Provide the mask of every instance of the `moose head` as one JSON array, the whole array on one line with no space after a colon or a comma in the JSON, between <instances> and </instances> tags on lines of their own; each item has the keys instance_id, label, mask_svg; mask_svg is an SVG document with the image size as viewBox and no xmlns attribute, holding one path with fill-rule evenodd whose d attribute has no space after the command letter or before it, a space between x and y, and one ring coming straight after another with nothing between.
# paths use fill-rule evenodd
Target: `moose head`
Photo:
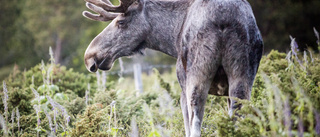
<instances>
[{"instance_id":1,"label":"moose head","mask_svg":"<svg viewBox=\"0 0 320 137\"><path fill-rule=\"evenodd\" d=\"M100 21L112 21L99 35L94 38L87 49L85 53L85 63L88 70L95 72L98 68L102 70L109 70L112 66L113 62L120 57L125 56L129 56L139 52L145 48L145 41L148 34L149 34L150 26L145 17L143 13L143 3L140 1L131 1L133 0L121 1L120 6L114 6L107 0L102 1L94 0L88 0L87 4L86 4L88 8L100 14L101 15L95 15L86 11L82 13L87 18Z\"/></svg>"},{"instance_id":2,"label":"moose head","mask_svg":"<svg viewBox=\"0 0 320 137\"><path fill-rule=\"evenodd\" d=\"M92 20L101 21L112 21L103 31L92 40L85 53L85 63L88 70L94 73L97 69L108 70L112 67L113 62L120 57L125 56L130 56L137 53L143 53L142 51L146 48L157 50L174 57L177 57L177 49L175 43L183 22L183 18L185 17L188 3L183 0L181 1L167 1L161 2L146 0L120 0L120 6L115 6L108 0L87 0L86 7L99 14L93 14L87 11L82 12L84 16Z\"/></svg>"}]
</instances>

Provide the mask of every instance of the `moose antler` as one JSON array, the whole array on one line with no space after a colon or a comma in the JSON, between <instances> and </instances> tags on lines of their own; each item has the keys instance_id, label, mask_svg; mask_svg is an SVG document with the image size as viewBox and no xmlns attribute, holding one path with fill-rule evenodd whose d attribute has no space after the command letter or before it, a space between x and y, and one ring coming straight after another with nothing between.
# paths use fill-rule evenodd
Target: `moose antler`
<instances>
[{"instance_id":1,"label":"moose antler","mask_svg":"<svg viewBox=\"0 0 320 137\"><path fill-rule=\"evenodd\" d=\"M98 6L102 8L107 11L112 12L124 13L127 9L134 1L135 0L118 0L120 1L120 5L119 6L115 6L108 0L84 0L86 1L93 4Z\"/></svg>"},{"instance_id":2,"label":"moose antler","mask_svg":"<svg viewBox=\"0 0 320 137\"><path fill-rule=\"evenodd\" d=\"M120 14L118 13L110 13L99 7L95 5L88 2L87 1L86 5L88 8L97 13L100 13L98 14L93 14L87 11L85 11L83 12L83 16L89 19L93 20L102 21L106 21L104 22L112 20L118 16Z\"/></svg>"},{"instance_id":3,"label":"moose antler","mask_svg":"<svg viewBox=\"0 0 320 137\"><path fill-rule=\"evenodd\" d=\"M108 0L84 0L87 2L86 5L88 8L95 12L99 13L100 15L89 13L91 12L85 11L83 12L83 16L93 20L103 21L107 21L112 20L118 16L120 12L121 13L124 13L127 9L134 1L135 0L120 0L120 4L119 6L115 6ZM116 12L114 13L108 13L110 12Z\"/></svg>"}]
</instances>

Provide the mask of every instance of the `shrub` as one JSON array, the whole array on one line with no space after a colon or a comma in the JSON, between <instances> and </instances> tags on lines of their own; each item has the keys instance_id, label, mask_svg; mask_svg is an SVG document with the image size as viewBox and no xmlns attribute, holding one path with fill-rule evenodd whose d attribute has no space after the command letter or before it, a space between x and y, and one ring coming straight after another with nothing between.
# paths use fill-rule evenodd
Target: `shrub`
<instances>
[{"instance_id":1,"label":"shrub","mask_svg":"<svg viewBox=\"0 0 320 137\"><path fill-rule=\"evenodd\" d=\"M133 80L129 78L121 78L117 81L111 81L105 82L97 81L94 75L87 75L75 72L62 66L51 64L46 65L42 63L27 71L23 72L17 71L9 76L6 80L9 97L8 106L9 113L18 108L21 114L20 121L23 132L14 135L29 136L35 136L38 132L42 135L65 136L127 136L131 135L148 136L184 136L183 119L179 103L179 99L181 90L175 77L175 73L161 74L156 70L150 75L142 75L145 88L143 93L137 94L132 85ZM202 136L295 136L301 135L310 136L320 136L320 130L320 60L319 55L312 55L307 51L299 53L293 50L287 54L271 51L267 56L263 56L252 90L251 101L237 100L243 104L242 109L237 112L239 116L228 117L227 97L208 96L202 128ZM38 114L41 122L37 130L37 113L33 110L32 105L40 105L41 110ZM37 89L39 93L40 103L34 97L31 87ZM62 109L53 108L52 103L48 101L50 96L57 103L55 107L61 105ZM12 125L8 121L9 135L12 135L10 127L14 127L14 131L18 131L17 125ZM66 122L66 116L60 113L71 115L70 123ZM60 128L53 134L51 128L56 126ZM0 102L0 112L3 113L3 102ZM54 121L55 112L59 114Z\"/></svg>"}]
</instances>

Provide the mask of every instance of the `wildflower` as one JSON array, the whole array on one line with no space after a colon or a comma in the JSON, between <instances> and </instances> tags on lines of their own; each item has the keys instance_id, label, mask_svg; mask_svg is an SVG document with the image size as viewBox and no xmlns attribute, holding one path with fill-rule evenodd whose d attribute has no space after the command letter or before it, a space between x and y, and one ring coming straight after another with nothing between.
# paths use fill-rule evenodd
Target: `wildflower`
<instances>
[{"instance_id":1,"label":"wildflower","mask_svg":"<svg viewBox=\"0 0 320 137\"><path fill-rule=\"evenodd\" d=\"M3 80L3 90L4 94L3 101L5 112L5 116L7 114L8 108L8 102L7 104L8 98L8 91L6 85L6 84Z\"/></svg>"},{"instance_id":2,"label":"wildflower","mask_svg":"<svg viewBox=\"0 0 320 137\"><path fill-rule=\"evenodd\" d=\"M51 132L55 132L55 131L52 125L52 120L50 114L49 115L47 111L44 111L47 118L49 122L49 126L51 130Z\"/></svg>"},{"instance_id":3,"label":"wildflower","mask_svg":"<svg viewBox=\"0 0 320 137\"><path fill-rule=\"evenodd\" d=\"M37 118L37 137L39 137L39 127L41 122L39 114L40 110L40 105L35 105L32 107L36 110Z\"/></svg>"},{"instance_id":4,"label":"wildflower","mask_svg":"<svg viewBox=\"0 0 320 137\"><path fill-rule=\"evenodd\" d=\"M314 32L317 38L317 44L319 44L320 46L320 39L318 31L314 28L316 27L312 28L314 29Z\"/></svg>"},{"instance_id":5,"label":"wildflower","mask_svg":"<svg viewBox=\"0 0 320 137\"><path fill-rule=\"evenodd\" d=\"M56 121L56 117L58 114L57 115L57 110L53 110L54 112L54 124L55 122L54 127L54 134L58 128L57 122Z\"/></svg>"},{"instance_id":6,"label":"wildflower","mask_svg":"<svg viewBox=\"0 0 320 137\"><path fill-rule=\"evenodd\" d=\"M55 63L54 56L51 46L49 47L49 51L50 59L51 63Z\"/></svg>"},{"instance_id":7,"label":"wildflower","mask_svg":"<svg viewBox=\"0 0 320 137\"><path fill-rule=\"evenodd\" d=\"M88 82L88 86L87 89L85 93L86 105L89 105L89 101L90 89L90 84Z\"/></svg>"},{"instance_id":8,"label":"wildflower","mask_svg":"<svg viewBox=\"0 0 320 137\"><path fill-rule=\"evenodd\" d=\"M49 101L49 102L54 109L56 106L56 104L51 97L47 96L46 96Z\"/></svg>"},{"instance_id":9,"label":"wildflower","mask_svg":"<svg viewBox=\"0 0 320 137\"><path fill-rule=\"evenodd\" d=\"M131 123L131 132L128 134L132 137L139 137L139 131L135 118L132 118Z\"/></svg>"},{"instance_id":10,"label":"wildflower","mask_svg":"<svg viewBox=\"0 0 320 137\"><path fill-rule=\"evenodd\" d=\"M290 35L291 42L290 46L291 44L291 51L293 55L293 57L294 55L296 59L300 65L301 66L303 67L301 60L299 59L297 53L299 52L299 48L297 47L299 47L295 40L295 38L294 38L291 36Z\"/></svg>"},{"instance_id":11,"label":"wildflower","mask_svg":"<svg viewBox=\"0 0 320 137\"><path fill-rule=\"evenodd\" d=\"M42 59L41 63L41 67L43 79L44 85L46 85L46 84L45 73L46 75L45 65Z\"/></svg>"},{"instance_id":12,"label":"wildflower","mask_svg":"<svg viewBox=\"0 0 320 137\"><path fill-rule=\"evenodd\" d=\"M52 111L54 111L54 125L55 129L54 127L54 133L55 133L58 127L56 120L57 114L58 116L56 105L54 101L53 101L51 97L47 96L46 96L48 100L52 107Z\"/></svg>"},{"instance_id":13,"label":"wildflower","mask_svg":"<svg viewBox=\"0 0 320 137\"><path fill-rule=\"evenodd\" d=\"M57 109L58 109L60 110L62 115L64 118L67 125L68 125L68 124L70 121L70 117L67 112L65 108L61 105L54 101L53 100L51 97L47 96L47 98L52 106L54 111L54 121L56 121ZM57 124L54 126L57 127Z\"/></svg>"},{"instance_id":14,"label":"wildflower","mask_svg":"<svg viewBox=\"0 0 320 137\"><path fill-rule=\"evenodd\" d=\"M305 64L308 64L307 52L305 50L304 52L304 60Z\"/></svg>"},{"instance_id":15,"label":"wildflower","mask_svg":"<svg viewBox=\"0 0 320 137\"><path fill-rule=\"evenodd\" d=\"M14 133L14 121L15 115L15 111L13 110L11 114L12 128L12 133Z\"/></svg>"},{"instance_id":16,"label":"wildflower","mask_svg":"<svg viewBox=\"0 0 320 137\"><path fill-rule=\"evenodd\" d=\"M5 123L7 123L8 119L8 104L7 102L9 97L8 96L8 91L6 85L6 84L3 80L3 87L4 97L2 98L3 100L4 108L4 112L5 110L4 114L6 118L4 122ZM3 124L4 134L7 135L8 131L8 127Z\"/></svg>"},{"instance_id":17,"label":"wildflower","mask_svg":"<svg viewBox=\"0 0 320 137\"><path fill-rule=\"evenodd\" d=\"M3 130L4 129L3 131L5 137L6 136L8 135L6 128L7 130L6 123L6 122L1 114L0 115L0 124Z\"/></svg>"},{"instance_id":18,"label":"wildflower","mask_svg":"<svg viewBox=\"0 0 320 137\"><path fill-rule=\"evenodd\" d=\"M32 85L34 85L34 75L32 75Z\"/></svg>"},{"instance_id":19,"label":"wildflower","mask_svg":"<svg viewBox=\"0 0 320 137\"><path fill-rule=\"evenodd\" d=\"M300 117L299 119L298 128L298 135L299 137L303 137L304 129L303 125L303 121Z\"/></svg>"},{"instance_id":20,"label":"wildflower","mask_svg":"<svg viewBox=\"0 0 320 137\"><path fill-rule=\"evenodd\" d=\"M314 59L312 54L308 49L309 55L310 53L311 62L314 63Z\"/></svg>"},{"instance_id":21,"label":"wildflower","mask_svg":"<svg viewBox=\"0 0 320 137\"><path fill-rule=\"evenodd\" d=\"M116 103L117 102L113 100L111 104L109 105L114 106Z\"/></svg>"},{"instance_id":22,"label":"wildflower","mask_svg":"<svg viewBox=\"0 0 320 137\"><path fill-rule=\"evenodd\" d=\"M87 89L85 93L86 105L88 105L89 97L89 91Z\"/></svg>"},{"instance_id":23,"label":"wildflower","mask_svg":"<svg viewBox=\"0 0 320 137\"><path fill-rule=\"evenodd\" d=\"M316 111L314 111L316 122L316 127L315 128L317 135L320 135L320 114Z\"/></svg>"},{"instance_id":24,"label":"wildflower","mask_svg":"<svg viewBox=\"0 0 320 137\"><path fill-rule=\"evenodd\" d=\"M37 125L39 126L41 122L39 115L39 114L41 110L40 111L40 106L39 105L35 105L32 107L36 110L37 118Z\"/></svg>"},{"instance_id":25,"label":"wildflower","mask_svg":"<svg viewBox=\"0 0 320 137\"><path fill-rule=\"evenodd\" d=\"M16 117L18 128L18 132L20 132L20 115L18 107L16 110Z\"/></svg>"},{"instance_id":26,"label":"wildflower","mask_svg":"<svg viewBox=\"0 0 320 137\"><path fill-rule=\"evenodd\" d=\"M295 38L294 38L291 36L290 35L291 42L290 46L291 44L291 50L294 55L297 56L297 52L299 51L298 46L298 45L295 40Z\"/></svg>"},{"instance_id":27,"label":"wildflower","mask_svg":"<svg viewBox=\"0 0 320 137\"><path fill-rule=\"evenodd\" d=\"M40 104L40 97L38 92L33 88L31 88L33 93L34 93L36 99L37 97L38 100L38 104Z\"/></svg>"},{"instance_id":28,"label":"wildflower","mask_svg":"<svg viewBox=\"0 0 320 137\"><path fill-rule=\"evenodd\" d=\"M65 122L68 124L70 120L70 117L67 112L65 108L59 104L57 102L56 104L58 108L59 108L62 113L61 113L64 118L65 118Z\"/></svg>"},{"instance_id":29,"label":"wildflower","mask_svg":"<svg viewBox=\"0 0 320 137\"><path fill-rule=\"evenodd\" d=\"M292 130L291 122L290 117L291 117L291 113L290 108L289 101L287 98L284 105L285 121L284 123L288 131L288 136L292 136L291 130Z\"/></svg>"}]
</instances>

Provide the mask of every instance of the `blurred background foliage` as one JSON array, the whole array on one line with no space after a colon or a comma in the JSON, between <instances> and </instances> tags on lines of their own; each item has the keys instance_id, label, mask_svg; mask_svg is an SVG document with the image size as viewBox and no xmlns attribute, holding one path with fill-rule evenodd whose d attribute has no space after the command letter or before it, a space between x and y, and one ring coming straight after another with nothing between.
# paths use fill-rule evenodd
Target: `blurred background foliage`
<instances>
[{"instance_id":1,"label":"blurred background foliage","mask_svg":"<svg viewBox=\"0 0 320 137\"><path fill-rule=\"evenodd\" d=\"M264 40L266 54L273 49L281 51L288 51L290 47L285 45L290 42L289 34L296 39L302 51L307 48L313 48L314 50L318 50L315 43L316 39L312 29L315 28L318 30L320 29L320 8L318 8L320 5L320 0L248 0L252 6L256 19Z\"/></svg>"},{"instance_id":2,"label":"blurred background foliage","mask_svg":"<svg viewBox=\"0 0 320 137\"><path fill-rule=\"evenodd\" d=\"M80 72L86 72L83 61L83 55L87 46L94 37L107 26L108 23L93 21L84 18L81 14L83 10L87 10L83 0L32 0L28 1L22 0L1 0L0 11L0 80L12 72L12 68L16 64L15 68L21 70L30 68L42 60L47 60L50 56L46 53L51 45L55 56L56 63L66 66ZM265 53L267 53L272 49L276 49L280 51L288 51L291 47L286 45L290 42L289 35L295 37L301 49L312 48L317 51L315 41L316 39L313 32L313 26L320 31L320 0L248 0L251 4L254 12L265 43ZM146 56L141 62L145 62L148 64L174 64L175 60L172 58L160 53L147 51ZM124 59L125 62L131 61L131 59ZM113 0L116 4L117 0ZM131 65L129 63L124 64Z\"/></svg>"}]
</instances>

